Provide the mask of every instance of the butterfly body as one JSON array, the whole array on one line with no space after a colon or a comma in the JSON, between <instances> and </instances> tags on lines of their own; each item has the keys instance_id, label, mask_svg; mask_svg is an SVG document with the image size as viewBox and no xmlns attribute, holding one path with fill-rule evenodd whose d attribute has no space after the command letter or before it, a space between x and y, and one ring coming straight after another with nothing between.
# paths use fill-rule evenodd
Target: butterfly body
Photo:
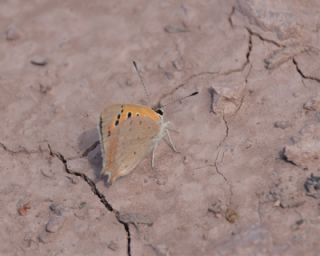
<instances>
[{"instance_id":1,"label":"butterfly body","mask_svg":"<svg viewBox=\"0 0 320 256\"><path fill-rule=\"evenodd\" d=\"M103 159L101 174L108 176L108 182L112 183L117 179L122 176L129 174L147 155L153 151L159 141L164 135L167 129L167 123L163 121L162 111L156 111L149 107L141 105L129 104L115 104L109 106L101 113L99 123L99 131L102 157Z\"/></svg>"}]
</instances>

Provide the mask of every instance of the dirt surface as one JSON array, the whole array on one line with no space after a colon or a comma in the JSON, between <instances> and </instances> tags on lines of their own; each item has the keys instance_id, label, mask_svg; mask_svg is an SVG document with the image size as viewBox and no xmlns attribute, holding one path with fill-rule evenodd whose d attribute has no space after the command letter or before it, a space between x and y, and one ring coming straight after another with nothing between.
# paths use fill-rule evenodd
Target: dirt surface
<instances>
[{"instance_id":1,"label":"dirt surface","mask_svg":"<svg viewBox=\"0 0 320 256\"><path fill-rule=\"evenodd\" d=\"M210 255L317 255L320 248L320 169L320 38L319 1L258 1L254 0L222 1L75 1L3 0L0 9L0 172L2 178L0 182L0 255ZM120 179L109 188L99 177L101 157L96 127L99 114L106 105L113 103L130 103L149 104L131 61L137 61L151 97L151 104L171 102L194 91L199 91L199 95L167 105L164 118L171 122L175 130L170 133L180 153L175 153L163 141L157 150L155 160L156 168L152 170L149 157L141 162L133 173Z\"/></svg>"}]
</instances>

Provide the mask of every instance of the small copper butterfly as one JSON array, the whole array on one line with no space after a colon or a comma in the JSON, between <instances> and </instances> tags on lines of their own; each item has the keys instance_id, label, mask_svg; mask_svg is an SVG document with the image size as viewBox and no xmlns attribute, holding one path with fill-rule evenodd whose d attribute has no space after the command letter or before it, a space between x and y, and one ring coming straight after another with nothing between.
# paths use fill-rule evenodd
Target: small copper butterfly
<instances>
[{"instance_id":1,"label":"small copper butterfly","mask_svg":"<svg viewBox=\"0 0 320 256\"><path fill-rule=\"evenodd\" d=\"M174 151L175 149L169 134L168 127L169 122L165 122L163 118L163 111L160 109L155 110L147 106L131 104L115 104L106 107L100 116L98 128L99 130L101 150L103 160L101 174L108 177L108 183L111 184L120 177L129 174L146 156L152 152L152 168L154 164L154 152L160 140L166 135ZM146 89L135 62L133 63L148 97ZM194 93L189 96L197 94L198 93Z\"/></svg>"}]
</instances>

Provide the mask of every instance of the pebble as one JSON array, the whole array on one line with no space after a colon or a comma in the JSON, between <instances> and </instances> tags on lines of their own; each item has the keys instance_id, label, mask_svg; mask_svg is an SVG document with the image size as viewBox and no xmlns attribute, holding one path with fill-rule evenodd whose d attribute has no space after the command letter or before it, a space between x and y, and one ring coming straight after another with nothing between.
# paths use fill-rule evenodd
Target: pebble
<instances>
[{"instance_id":1,"label":"pebble","mask_svg":"<svg viewBox=\"0 0 320 256\"><path fill-rule=\"evenodd\" d=\"M168 25L164 27L164 31L168 33L178 33L189 32L189 29L185 26L187 25L184 24L180 25Z\"/></svg>"},{"instance_id":2,"label":"pebble","mask_svg":"<svg viewBox=\"0 0 320 256\"><path fill-rule=\"evenodd\" d=\"M64 223L65 219L63 216L58 216L55 215L51 216L47 224L46 225L46 231L50 233L55 233L61 229Z\"/></svg>"},{"instance_id":3,"label":"pebble","mask_svg":"<svg viewBox=\"0 0 320 256\"><path fill-rule=\"evenodd\" d=\"M32 64L38 66L43 66L47 65L48 61L47 58L44 57L39 55L35 55L37 56L33 56L30 61L31 63Z\"/></svg>"},{"instance_id":4,"label":"pebble","mask_svg":"<svg viewBox=\"0 0 320 256\"><path fill-rule=\"evenodd\" d=\"M315 96L317 97L313 97L306 102L303 106L304 109L310 111L315 111L319 112L320 110L320 96Z\"/></svg>"},{"instance_id":5,"label":"pebble","mask_svg":"<svg viewBox=\"0 0 320 256\"><path fill-rule=\"evenodd\" d=\"M140 224L144 224L150 226L154 225L153 224L153 221L147 216L142 214L136 213L119 213L118 218L121 221L129 224L133 224L135 225Z\"/></svg>"},{"instance_id":6,"label":"pebble","mask_svg":"<svg viewBox=\"0 0 320 256\"><path fill-rule=\"evenodd\" d=\"M48 243L50 240L50 233L49 233L44 230L39 234L38 238L39 242L44 243Z\"/></svg>"},{"instance_id":7,"label":"pebble","mask_svg":"<svg viewBox=\"0 0 320 256\"><path fill-rule=\"evenodd\" d=\"M285 129L291 126L290 122L288 121L277 121L274 123L274 127L276 128Z\"/></svg>"},{"instance_id":8,"label":"pebble","mask_svg":"<svg viewBox=\"0 0 320 256\"><path fill-rule=\"evenodd\" d=\"M111 240L107 246L110 250L115 251L117 251L119 248L118 244Z\"/></svg>"},{"instance_id":9,"label":"pebble","mask_svg":"<svg viewBox=\"0 0 320 256\"><path fill-rule=\"evenodd\" d=\"M314 198L319 199L320 197L320 176L316 176L312 174L307 178L304 184L304 187L306 191L306 195L310 196Z\"/></svg>"},{"instance_id":10,"label":"pebble","mask_svg":"<svg viewBox=\"0 0 320 256\"><path fill-rule=\"evenodd\" d=\"M230 223L235 223L238 219L239 217L237 213L234 209L228 208L227 209L225 213L225 219Z\"/></svg>"},{"instance_id":11,"label":"pebble","mask_svg":"<svg viewBox=\"0 0 320 256\"><path fill-rule=\"evenodd\" d=\"M49 208L54 214L58 216L62 216L64 212L65 209L64 208L62 205L56 203L52 203L49 207Z\"/></svg>"}]
</instances>

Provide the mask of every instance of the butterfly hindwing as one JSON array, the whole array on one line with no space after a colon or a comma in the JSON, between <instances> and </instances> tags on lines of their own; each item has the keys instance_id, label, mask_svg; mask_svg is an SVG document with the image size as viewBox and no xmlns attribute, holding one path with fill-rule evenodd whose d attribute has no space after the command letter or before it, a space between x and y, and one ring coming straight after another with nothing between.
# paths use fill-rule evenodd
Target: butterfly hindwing
<instances>
[{"instance_id":1,"label":"butterfly hindwing","mask_svg":"<svg viewBox=\"0 0 320 256\"><path fill-rule=\"evenodd\" d=\"M158 114L148 107L136 105L123 105L117 104L109 107L101 114L99 127L100 133L100 138L103 161L103 168L101 173L108 176L108 181L112 183L118 178L131 172L146 155L151 152L154 147L156 142L162 137L162 118L155 119Z\"/></svg>"},{"instance_id":2,"label":"butterfly hindwing","mask_svg":"<svg viewBox=\"0 0 320 256\"><path fill-rule=\"evenodd\" d=\"M131 172L145 156L151 152L155 144L158 140L160 135L161 126L160 122L156 122L147 117L137 117L130 120L125 121L122 126L119 127L119 140L115 154L115 160L113 164L111 169L113 170L112 177L112 181Z\"/></svg>"}]
</instances>

